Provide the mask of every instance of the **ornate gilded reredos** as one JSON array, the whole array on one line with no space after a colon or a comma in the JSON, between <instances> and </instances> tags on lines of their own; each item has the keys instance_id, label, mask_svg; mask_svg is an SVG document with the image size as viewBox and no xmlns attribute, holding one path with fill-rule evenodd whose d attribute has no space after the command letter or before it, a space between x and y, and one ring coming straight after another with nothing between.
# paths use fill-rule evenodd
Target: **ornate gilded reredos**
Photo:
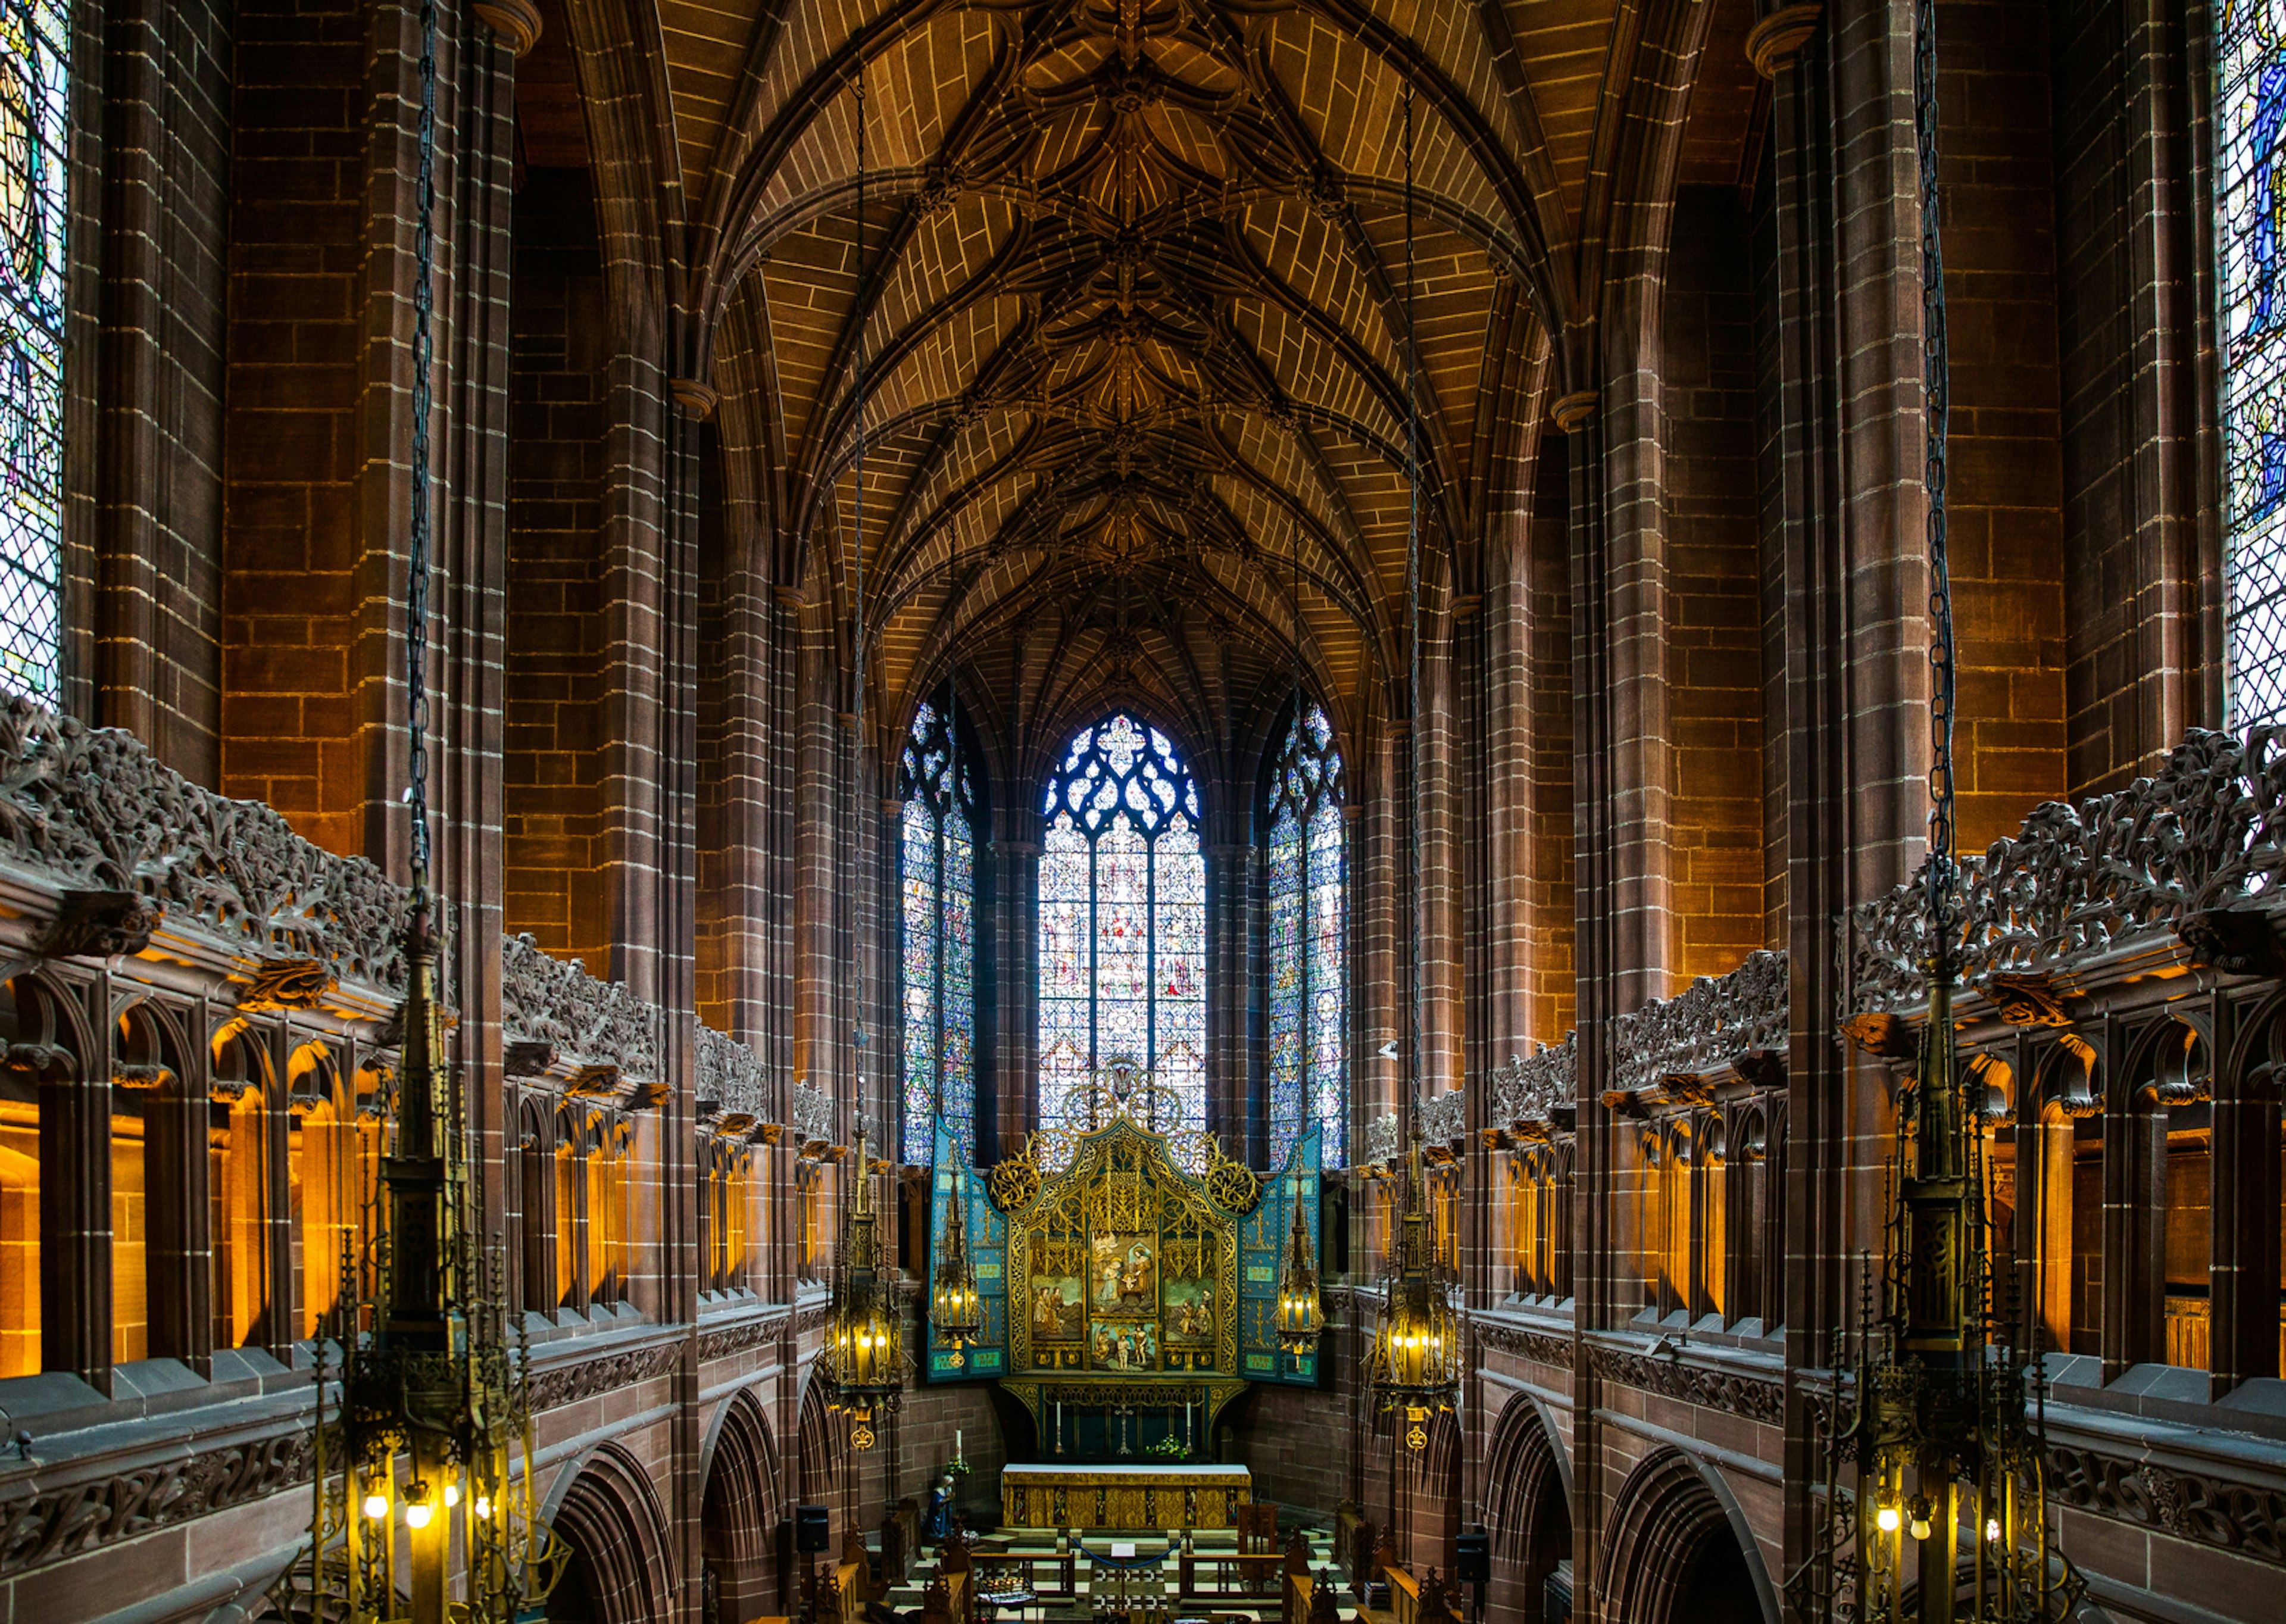
<instances>
[{"instance_id":1,"label":"ornate gilded reredos","mask_svg":"<svg viewBox=\"0 0 2286 1624\"><path fill-rule=\"evenodd\" d=\"M1210 1241L1216 1291L1213 1372L1139 1372L1137 1376L1194 1379L1214 1373L1226 1378L1239 1371L1239 1222L1259 1197L1259 1181L1251 1171L1225 1156L1211 1136L1194 1131L1157 1134L1114 1108L1108 1125L1092 1131L1052 1129L1033 1133L1022 1152L997 1164L987 1176L988 1191L1010 1224L1007 1279L1013 1289L1032 1279L1034 1260L1050 1222L1078 1217L1087 1234L1151 1231L1164 1248L1171 1237L1197 1236ZM1013 1306L1008 1317L1011 1379L1053 1379L1057 1372L1035 1368L1031 1315ZM1177 1162L1182 1155L1204 1163L1194 1173ZM1107 1374L1088 1366L1092 1377Z\"/></svg>"}]
</instances>

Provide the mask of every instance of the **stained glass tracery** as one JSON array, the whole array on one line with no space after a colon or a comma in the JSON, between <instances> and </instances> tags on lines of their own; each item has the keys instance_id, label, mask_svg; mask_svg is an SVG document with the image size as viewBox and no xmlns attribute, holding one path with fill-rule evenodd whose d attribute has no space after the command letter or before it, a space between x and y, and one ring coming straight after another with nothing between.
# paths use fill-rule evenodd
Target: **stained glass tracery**
<instances>
[{"instance_id":1,"label":"stained glass tracery","mask_svg":"<svg viewBox=\"0 0 2286 1624\"><path fill-rule=\"evenodd\" d=\"M52 698L59 684L62 497L62 369L65 300L68 111L68 9L50 0L0 0L0 683L27 693Z\"/></svg>"},{"instance_id":2,"label":"stained glass tracery","mask_svg":"<svg viewBox=\"0 0 2286 1624\"><path fill-rule=\"evenodd\" d=\"M934 1157L934 1123L941 1115L965 1159L974 1159L976 1111L974 1054L975 870L976 800L968 760L958 750L948 710L926 701L918 707L899 764L902 795L900 883L903 933L903 1155L908 1163L927 1163Z\"/></svg>"},{"instance_id":3,"label":"stained glass tracery","mask_svg":"<svg viewBox=\"0 0 2286 1624\"><path fill-rule=\"evenodd\" d=\"M1131 1058L1182 1099L1183 1122L1158 1126L1202 1128L1205 1116L1205 884L1197 787L1171 740L1124 713L1079 730L1045 785L1043 811L1046 823L1038 891L1038 1086L1042 1123L1055 1126L1072 1090L1113 1060Z\"/></svg>"},{"instance_id":4,"label":"stained glass tracery","mask_svg":"<svg viewBox=\"0 0 2286 1624\"><path fill-rule=\"evenodd\" d=\"M1323 708L1312 704L1301 708L1289 726L1267 781L1265 800L1269 975L1268 1110L1271 1165L1280 1165L1310 1120L1320 1123L1325 1165L1345 1163L1348 1111L1346 1034L1346 861L1342 761Z\"/></svg>"},{"instance_id":5,"label":"stained glass tracery","mask_svg":"<svg viewBox=\"0 0 2286 1624\"><path fill-rule=\"evenodd\" d=\"M2282 231L2286 231L2286 0L2230 0L2222 12L2219 40L2218 162L2223 397L2225 521L2228 540L2228 704L2230 726L2240 728L2286 716L2286 264L2282 264Z\"/></svg>"}]
</instances>

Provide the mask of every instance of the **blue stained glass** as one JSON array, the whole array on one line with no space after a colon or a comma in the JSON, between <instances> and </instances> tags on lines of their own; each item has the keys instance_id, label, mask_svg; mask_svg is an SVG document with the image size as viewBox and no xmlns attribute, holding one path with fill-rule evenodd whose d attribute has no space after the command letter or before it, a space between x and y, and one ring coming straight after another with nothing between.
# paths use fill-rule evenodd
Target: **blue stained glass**
<instances>
[{"instance_id":1,"label":"blue stained glass","mask_svg":"<svg viewBox=\"0 0 2286 1624\"><path fill-rule=\"evenodd\" d=\"M1072 1090L1112 1060L1131 1059L1181 1097L1184 1126L1204 1126L1205 937L1203 859L1198 840L1196 786L1171 739L1122 713L1076 732L1042 796L1050 821L1042 855L1038 891L1039 1106L1044 1124L1062 1123Z\"/></svg>"},{"instance_id":2,"label":"blue stained glass","mask_svg":"<svg viewBox=\"0 0 2286 1624\"><path fill-rule=\"evenodd\" d=\"M974 1038L974 807L970 779L952 731L950 710L924 701L918 708L903 761L901 840L903 1013L903 1156L909 1162L927 1162L934 1154L934 1123L941 1116L965 1158L974 1156L976 1109Z\"/></svg>"},{"instance_id":3,"label":"blue stained glass","mask_svg":"<svg viewBox=\"0 0 2286 1624\"><path fill-rule=\"evenodd\" d=\"M70 30L68 8L46 0L0 0L0 458L4 458L4 488L0 488L0 685L52 701L59 682L65 290Z\"/></svg>"},{"instance_id":4,"label":"blue stained glass","mask_svg":"<svg viewBox=\"0 0 2286 1624\"><path fill-rule=\"evenodd\" d=\"M1269 1029L1267 1082L1271 1162L1281 1163L1312 1117L1320 1123L1325 1164L1336 1167L1346 1163L1348 1125L1345 821L1342 805L1342 762L1323 708L1311 704L1290 723L1279 753L1265 774Z\"/></svg>"},{"instance_id":5,"label":"blue stained glass","mask_svg":"<svg viewBox=\"0 0 2286 1624\"><path fill-rule=\"evenodd\" d=\"M2230 726L2242 728L2286 716L2286 263L2282 263L2281 227L2286 224L2286 8L2281 0L2230 0L2222 11L2218 43L2217 168L2223 396L2225 523L2227 538L2227 699Z\"/></svg>"}]
</instances>

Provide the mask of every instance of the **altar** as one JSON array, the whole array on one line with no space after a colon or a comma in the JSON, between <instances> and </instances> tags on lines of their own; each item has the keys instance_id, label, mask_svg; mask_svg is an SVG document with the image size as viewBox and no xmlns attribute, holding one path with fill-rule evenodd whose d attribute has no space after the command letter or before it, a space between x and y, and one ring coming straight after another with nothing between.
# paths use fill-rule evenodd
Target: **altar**
<instances>
[{"instance_id":1,"label":"altar","mask_svg":"<svg viewBox=\"0 0 2286 1624\"><path fill-rule=\"evenodd\" d=\"M1163 1464L1011 1464L1003 1469L1003 1524L1009 1526L1092 1529L1229 1529L1237 1526L1239 1507L1250 1503L1250 1471L1242 1465L1171 1462Z\"/></svg>"}]
</instances>

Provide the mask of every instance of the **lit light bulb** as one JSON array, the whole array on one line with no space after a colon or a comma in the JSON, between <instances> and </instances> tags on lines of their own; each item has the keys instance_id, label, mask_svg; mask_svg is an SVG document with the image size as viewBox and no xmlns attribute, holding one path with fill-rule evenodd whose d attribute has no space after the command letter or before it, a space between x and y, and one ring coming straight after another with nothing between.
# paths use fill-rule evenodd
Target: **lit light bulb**
<instances>
[{"instance_id":1,"label":"lit light bulb","mask_svg":"<svg viewBox=\"0 0 2286 1624\"><path fill-rule=\"evenodd\" d=\"M479 1494L474 1502L472 1509L475 1516L480 1520L489 1520L492 1511L492 1504L488 1496Z\"/></svg>"},{"instance_id":2,"label":"lit light bulb","mask_svg":"<svg viewBox=\"0 0 2286 1624\"><path fill-rule=\"evenodd\" d=\"M362 1506L365 1514L369 1519L379 1520L386 1518L389 1510L389 1503L386 1495L374 1490L365 1496Z\"/></svg>"},{"instance_id":3,"label":"lit light bulb","mask_svg":"<svg viewBox=\"0 0 2286 1624\"><path fill-rule=\"evenodd\" d=\"M453 1509L460 1503L461 1494L457 1486L447 1484L443 1492L444 1503L446 1509Z\"/></svg>"},{"instance_id":4,"label":"lit light bulb","mask_svg":"<svg viewBox=\"0 0 2286 1624\"><path fill-rule=\"evenodd\" d=\"M1895 1506L1884 1504L1878 1509L1876 1518L1877 1527L1882 1533L1895 1533L1900 1526L1900 1513Z\"/></svg>"},{"instance_id":5,"label":"lit light bulb","mask_svg":"<svg viewBox=\"0 0 2286 1624\"><path fill-rule=\"evenodd\" d=\"M1985 1526L1985 1538L1988 1542L1998 1543L2001 1540L2002 1533L2000 1525L1997 1518L1988 1518Z\"/></svg>"},{"instance_id":6,"label":"lit light bulb","mask_svg":"<svg viewBox=\"0 0 2286 1624\"><path fill-rule=\"evenodd\" d=\"M1910 1531L1915 1541L1926 1541L1930 1538L1932 1531L1931 1524L1926 1517L1915 1517L1910 1526Z\"/></svg>"},{"instance_id":7,"label":"lit light bulb","mask_svg":"<svg viewBox=\"0 0 2286 1624\"><path fill-rule=\"evenodd\" d=\"M425 1502L416 1502L408 1505L406 1514L406 1521L409 1528L418 1531L427 1528L431 1518L431 1510Z\"/></svg>"}]
</instances>

